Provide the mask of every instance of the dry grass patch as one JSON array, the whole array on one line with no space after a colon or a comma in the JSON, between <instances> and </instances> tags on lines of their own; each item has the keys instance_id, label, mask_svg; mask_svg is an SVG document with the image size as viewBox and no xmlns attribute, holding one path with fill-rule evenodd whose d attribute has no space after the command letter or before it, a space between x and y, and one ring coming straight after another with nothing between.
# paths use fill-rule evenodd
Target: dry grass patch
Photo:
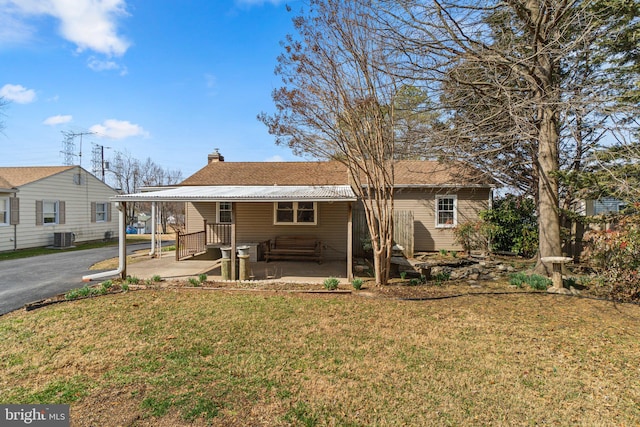
<instances>
[{"instance_id":1,"label":"dry grass patch","mask_svg":"<svg viewBox=\"0 0 640 427\"><path fill-rule=\"evenodd\" d=\"M412 302L351 296L260 294L169 290L134 292L72 302L28 312L15 312L0 318L0 394L3 402L71 403L73 426L122 425L149 426L212 425L523 425L531 424L634 425L640 420L640 307L543 294L479 295L433 301Z\"/></svg>"}]
</instances>

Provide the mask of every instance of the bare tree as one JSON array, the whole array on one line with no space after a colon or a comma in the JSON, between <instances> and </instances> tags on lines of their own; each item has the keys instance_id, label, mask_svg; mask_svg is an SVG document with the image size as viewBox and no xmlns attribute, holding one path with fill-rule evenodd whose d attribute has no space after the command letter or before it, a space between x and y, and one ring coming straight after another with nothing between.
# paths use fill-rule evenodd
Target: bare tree
<instances>
[{"instance_id":1,"label":"bare tree","mask_svg":"<svg viewBox=\"0 0 640 427\"><path fill-rule=\"evenodd\" d=\"M110 171L113 175L111 182L113 186L120 189L127 194L139 192L142 187L169 186L177 184L183 180L181 171L175 170L167 170L158 165L149 158L143 163L131 156L129 152L117 152L111 163ZM164 233L166 234L168 219L171 215L177 218L182 218L184 214L184 203L164 203L160 212L160 221ZM148 212L151 208L148 204L133 202L127 204L127 223L131 225L135 222L137 213L143 210Z\"/></svg>"},{"instance_id":2,"label":"bare tree","mask_svg":"<svg viewBox=\"0 0 640 427\"><path fill-rule=\"evenodd\" d=\"M142 185L139 161L131 156L130 152L117 152L110 163L110 167L109 171L112 173L109 180L112 186L126 194L131 194L136 192ZM133 203L127 203L126 214L126 220L127 224L131 225L135 222L137 209L137 205L134 201Z\"/></svg>"},{"instance_id":3,"label":"bare tree","mask_svg":"<svg viewBox=\"0 0 640 427\"><path fill-rule=\"evenodd\" d=\"M148 157L145 162L140 166L143 186L148 187L163 187L175 185L181 182L183 179L181 171L165 169L155 163ZM159 218L163 233L167 233L169 218L173 217L176 222L180 223L184 217L184 203L180 202L163 202L160 207L159 212ZM149 206L140 207L149 211Z\"/></svg>"},{"instance_id":4,"label":"bare tree","mask_svg":"<svg viewBox=\"0 0 640 427\"><path fill-rule=\"evenodd\" d=\"M607 71L606 61L595 62L588 72L588 79L577 79L580 68L584 73L589 57L583 54L595 48L607 27L588 0L505 0L479 1L455 0L382 0L377 8L379 22L383 24L385 39L404 55L405 75L415 78L439 104L449 124L442 133L442 153L451 157L462 157L495 172L503 182L535 195L539 219L539 257L561 255L558 173L562 164L580 166L581 160L598 139L595 134L590 147L584 140L588 126L584 126L586 117L594 124L599 119L591 113L598 104L603 112L611 105L610 82L604 77Z\"/></svg>"},{"instance_id":5,"label":"bare tree","mask_svg":"<svg viewBox=\"0 0 640 427\"><path fill-rule=\"evenodd\" d=\"M388 69L390 57L382 40L373 32L369 4L334 0L311 0L307 12L303 11L294 20L297 36L287 36L276 72L283 77L284 86L274 91L273 96L277 109L274 115L260 114L259 119L267 125L271 134L275 135L277 144L287 145L298 153L339 161L347 166L355 190L363 202L373 248L376 285L386 284L389 279L393 232L394 136L394 101L400 82Z\"/></svg>"}]
</instances>

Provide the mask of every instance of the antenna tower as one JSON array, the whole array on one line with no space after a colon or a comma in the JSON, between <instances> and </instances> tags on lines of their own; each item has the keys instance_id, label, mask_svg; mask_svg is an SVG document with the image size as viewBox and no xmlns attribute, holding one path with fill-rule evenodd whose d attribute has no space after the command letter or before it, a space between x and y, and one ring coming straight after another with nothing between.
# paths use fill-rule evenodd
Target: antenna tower
<instances>
[{"instance_id":1,"label":"antenna tower","mask_svg":"<svg viewBox=\"0 0 640 427\"><path fill-rule=\"evenodd\" d=\"M62 132L65 137L63 144L64 149L62 153L65 157L65 165L74 165L75 149L75 137L80 136L79 155L78 153L79 161L79 165L82 166L82 137L85 135L91 135L95 132L81 132L77 133L68 131L64 131Z\"/></svg>"},{"instance_id":2,"label":"antenna tower","mask_svg":"<svg viewBox=\"0 0 640 427\"><path fill-rule=\"evenodd\" d=\"M64 157L64 165L69 166L74 165L75 149L75 145L74 141L73 136L63 133L65 137L62 143L63 147L61 153Z\"/></svg>"}]
</instances>

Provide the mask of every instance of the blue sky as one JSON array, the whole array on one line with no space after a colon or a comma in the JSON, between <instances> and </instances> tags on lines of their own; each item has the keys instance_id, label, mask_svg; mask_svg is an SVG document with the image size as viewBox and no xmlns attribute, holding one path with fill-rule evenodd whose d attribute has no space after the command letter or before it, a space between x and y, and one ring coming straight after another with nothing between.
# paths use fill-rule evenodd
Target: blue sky
<instances>
[{"instance_id":1,"label":"blue sky","mask_svg":"<svg viewBox=\"0 0 640 427\"><path fill-rule=\"evenodd\" d=\"M116 151L128 151L133 157L143 160L149 157L162 167L181 170L185 178L206 164L207 154L218 148L227 161L250 161L299 160L287 148L277 147L263 124L256 120L257 113L274 111L271 93L280 83L280 78L273 73L282 40L292 31L291 14L282 0L0 0L0 95L11 102L4 111L5 130L0 136L0 166L62 165L63 131L96 133L82 138L82 166L91 171L91 143L104 145L107 159ZM296 0L287 0L296 10ZM79 136L76 140L76 153L80 144Z\"/></svg>"}]
</instances>

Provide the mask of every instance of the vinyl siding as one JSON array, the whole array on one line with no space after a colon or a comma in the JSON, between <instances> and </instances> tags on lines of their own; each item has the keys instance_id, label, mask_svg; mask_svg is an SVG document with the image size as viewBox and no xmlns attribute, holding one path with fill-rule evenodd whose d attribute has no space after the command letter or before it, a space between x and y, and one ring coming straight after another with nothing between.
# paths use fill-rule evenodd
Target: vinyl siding
<instances>
[{"instance_id":1,"label":"vinyl siding","mask_svg":"<svg viewBox=\"0 0 640 427\"><path fill-rule=\"evenodd\" d=\"M345 260L347 250L347 224L348 202L318 203L317 225L274 225L274 219L273 202L239 202L234 204L236 223L236 239L238 243L250 243L266 241L280 235L296 235L315 236L323 242L323 254L325 259ZM214 223L216 219L216 212L215 203L196 202L187 204L186 213L186 220L187 232L201 231L203 227L203 220Z\"/></svg>"},{"instance_id":2,"label":"vinyl siding","mask_svg":"<svg viewBox=\"0 0 640 427\"><path fill-rule=\"evenodd\" d=\"M75 234L75 242L103 239L108 230L114 238L118 235L118 227L117 214L113 215L110 222L91 222L91 202L103 203L109 202L109 198L116 195L116 191L106 185L85 170L77 167L43 179L21 186L17 195L20 200L19 222L15 229L17 236L17 249L52 245L54 232L71 232ZM58 201L64 201L64 224L36 226L36 202L41 200ZM14 249L14 226L2 226L0 230L0 251ZM78 173L83 177L80 185L76 184ZM113 205L112 212L117 212Z\"/></svg>"},{"instance_id":3,"label":"vinyl siding","mask_svg":"<svg viewBox=\"0 0 640 427\"><path fill-rule=\"evenodd\" d=\"M208 203L204 202L195 202L193 203L186 203L185 212L185 222L186 232L189 233L203 231L204 227L204 222L205 218L209 223L216 223L216 204L211 202Z\"/></svg>"},{"instance_id":4,"label":"vinyl siding","mask_svg":"<svg viewBox=\"0 0 640 427\"><path fill-rule=\"evenodd\" d=\"M435 200L437 195L457 195L457 224L477 220L479 211L487 209L489 205L490 189L481 188L477 189L396 189L394 204L395 210L409 210L414 212L414 251L418 252L422 251L453 250L462 250L461 246L456 244L452 228L436 228L435 208L436 208Z\"/></svg>"}]
</instances>

